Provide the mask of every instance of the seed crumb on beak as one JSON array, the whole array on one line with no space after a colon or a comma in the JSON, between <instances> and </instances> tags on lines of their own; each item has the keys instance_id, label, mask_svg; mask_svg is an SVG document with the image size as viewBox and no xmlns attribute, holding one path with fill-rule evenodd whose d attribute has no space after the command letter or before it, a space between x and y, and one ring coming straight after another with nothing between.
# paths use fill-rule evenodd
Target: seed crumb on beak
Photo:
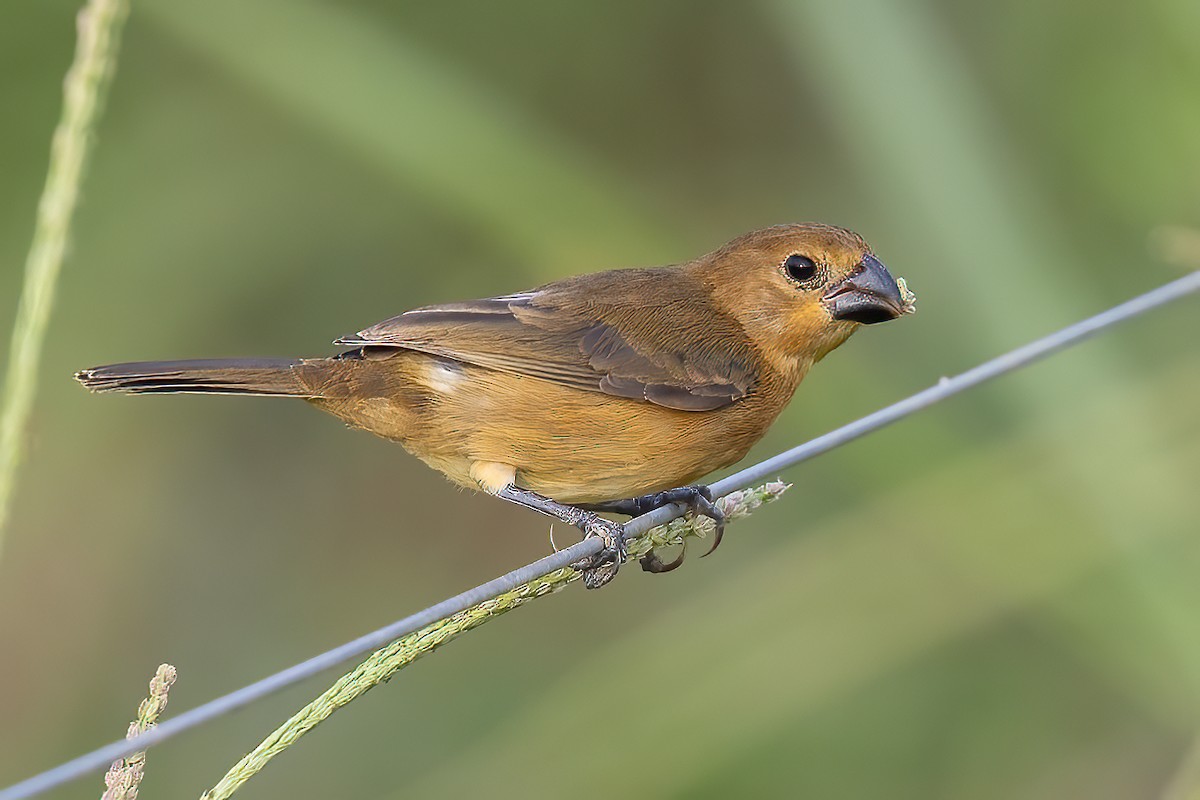
<instances>
[{"instance_id":1,"label":"seed crumb on beak","mask_svg":"<svg viewBox=\"0 0 1200 800\"><path fill-rule=\"evenodd\" d=\"M897 277L896 282L899 289L902 303L902 314L908 314L915 313L915 305L917 297L908 287L903 277Z\"/></svg>"}]
</instances>

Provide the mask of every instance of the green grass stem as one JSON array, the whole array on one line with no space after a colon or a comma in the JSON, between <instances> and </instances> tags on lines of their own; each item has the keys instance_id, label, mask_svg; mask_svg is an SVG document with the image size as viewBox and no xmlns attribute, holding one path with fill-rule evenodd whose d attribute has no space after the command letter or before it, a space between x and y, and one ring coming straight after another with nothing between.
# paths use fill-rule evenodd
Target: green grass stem
<instances>
[{"instance_id":1,"label":"green grass stem","mask_svg":"<svg viewBox=\"0 0 1200 800\"><path fill-rule=\"evenodd\" d=\"M26 427L34 404L39 364L58 277L68 246L70 230L95 129L115 67L121 30L128 13L128 0L90 0L77 17L78 40L74 60L65 78L63 111L52 141L47 178L38 208L32 244L25 266L25 279L16 317L4 385L3 405L0 414L0 552L11 509Z\"/></svg>"},{"instance_id":2,"label":"green grass stem","mask_svg":"<svg viewBox=\"0 0 1200 800\"><path fill-rule=\"evenodd\" d=\"M376 651L278 728L229 770L217 784L202 796L202 800L225 800L274 758L339 709L392 677L396 672L458 636L529 602L560 590L581 576L574 569L561 569L542 576L513 590L407 635ZM639 558L651 549L684 544L687 538L712 534L712 521L706 518L681 518L653 529L627 543L631 560ZM772 482L759 487L731 493L717 501L730 521L745 517L760 506L777 498L789 487L786 483Z\"/></svg>"}]
</instances>

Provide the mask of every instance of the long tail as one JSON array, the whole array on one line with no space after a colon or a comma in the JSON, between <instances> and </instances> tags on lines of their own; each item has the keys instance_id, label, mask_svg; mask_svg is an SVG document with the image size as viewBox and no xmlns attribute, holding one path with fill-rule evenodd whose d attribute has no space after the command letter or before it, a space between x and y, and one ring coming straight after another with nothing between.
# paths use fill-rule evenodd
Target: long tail
<instances>
[{"instance_id":1,"label":"long tail","mask_svg":"<svg viewBox=\"0 0 1200 800\"><path fill-rule=\"evenodd\" d=\"M295 359L218 359L208 360L156 361L126 363L94 367L77 372L74 377L86 387L97 392L246 394L254 395L314 397L319 381L313 380L325 360L306 361Z\"/></svg>"}]
</instances>

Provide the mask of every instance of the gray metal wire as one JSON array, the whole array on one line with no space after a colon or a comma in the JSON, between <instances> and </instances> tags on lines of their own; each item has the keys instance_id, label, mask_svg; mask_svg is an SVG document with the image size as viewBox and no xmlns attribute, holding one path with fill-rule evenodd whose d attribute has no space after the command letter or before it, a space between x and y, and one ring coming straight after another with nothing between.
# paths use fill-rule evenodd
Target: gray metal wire
<instances>
[{"instance_id":1,"label":"gray metal wire","mask_svg":"<svg viewBox=\"0 0 1200 800\"><path fill-rule=\"evenodd\" d=\"M380 647L407 634L511 590L531 580L598 552L602 545L597 539L589 539L515 570L331 650L169 719L135 738L114 742L0 791L0 800L17 800L38 795L94 771L105 769L115 760L147 748L238 709L350 659ZM1200 290L1200 272L1195 272L996 358L826 434L738 472L709 486L717 497L769 478L786 468L832 450L984 382L1029 365L1091 337L1115 325ZM626 525L627 536L636 536L685 513L684 507L672 504L636 518Z\"/></svg>"}]
</instances>

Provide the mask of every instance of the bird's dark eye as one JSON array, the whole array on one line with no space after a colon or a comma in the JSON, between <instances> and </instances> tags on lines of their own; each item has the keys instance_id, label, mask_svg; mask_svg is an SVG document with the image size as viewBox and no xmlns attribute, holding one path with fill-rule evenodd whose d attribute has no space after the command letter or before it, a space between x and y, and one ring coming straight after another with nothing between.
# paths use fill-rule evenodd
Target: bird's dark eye
<instances>
[{"instance_id":1,"label":"bird's dark eye","mask_svg":"<svg viewBox=\"0 0 1200 800\"><path fill-rule=\"evenodd\" d=\"M798 254L792 254L785 259L782 266L788 277L797 282L803 284L811 282L817 275L819 270L815 262L808 257Z\"/></svg>"}]
</instances>

